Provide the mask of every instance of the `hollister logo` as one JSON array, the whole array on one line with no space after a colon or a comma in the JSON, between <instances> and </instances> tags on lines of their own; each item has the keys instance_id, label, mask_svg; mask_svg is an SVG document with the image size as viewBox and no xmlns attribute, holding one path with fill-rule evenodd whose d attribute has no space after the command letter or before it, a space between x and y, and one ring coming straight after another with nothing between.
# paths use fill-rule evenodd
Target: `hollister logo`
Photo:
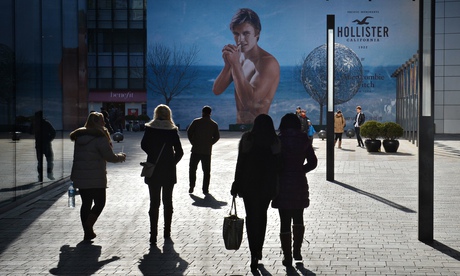
<instances>
[{"instance_id":1,"label":"hollister logo","mask_svg":"<svg viewBox=\"0 0 460 276\"><path fill-rule=\"evenodd\" d=\"M378 42L384 38L389 37L389 27L385 26L372 26L371 22L374 17L370 16L366 16L360 20L359 18L352 21L354 26L337 27L337 38L346 38L348 42Z\"/></svg>"}]
</instances>

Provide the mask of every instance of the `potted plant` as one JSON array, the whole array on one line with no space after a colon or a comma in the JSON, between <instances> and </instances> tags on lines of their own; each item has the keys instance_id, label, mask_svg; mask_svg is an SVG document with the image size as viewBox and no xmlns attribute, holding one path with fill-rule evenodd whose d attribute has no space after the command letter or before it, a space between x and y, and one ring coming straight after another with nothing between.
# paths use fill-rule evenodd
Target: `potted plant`
<instances>
[{"instance_id":1,"label":"potted plant","mask_svg":"<svg viewBox=\"0 0 460 276\"><path fill-rule=\"evenodd\" d=\"M381 145L381 141L376 138L382 137L381 133L382 129L382 123L378 122L374 120L369 120L371 121L366 121L360 128L360 132L361 136L369 138L365 140L365 145L368 152L379 152L380 150Z\"/></svg>"},{"instance_id":2,"label":"potted plant","mask_svg":"<svg viewBox=\"0 0 460 276\"><path fill-rule=\"evenodd\" d=\"M403 135L403 128L398 124L394 122L386 122L382 124L382 135L380 135L384 138L383 142L383 146L385 150L385 152L396 152L399 147L399 141L396 139Z\"/></svg>"}]
</instances>

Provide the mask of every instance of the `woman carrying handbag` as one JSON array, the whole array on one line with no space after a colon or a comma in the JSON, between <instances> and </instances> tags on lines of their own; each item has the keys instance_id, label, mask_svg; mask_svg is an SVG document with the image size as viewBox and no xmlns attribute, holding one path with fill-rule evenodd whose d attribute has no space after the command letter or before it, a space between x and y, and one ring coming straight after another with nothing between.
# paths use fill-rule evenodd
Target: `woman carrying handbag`
<instances>
[{"instance_id":1,"label":"woman carrying handbag","mask_svg":"<svg viewBox=\"0 0 460 276\"><path fill-rule=\"evenodd\" d=\"M174 185L177 181L176 170L176 165L181 159L183 155L183 151L179 137L178 129L172 119L172 114L169 107L161 104L156 107L154 111L154 119L145 124L145 130L143 138L141 142L141 147L147 154L147 162L155 164L153 172L150 177L145 177L144 182L148 184L150 197L150 207L149 211L151 232L150 230L150 243L155 245L157 241L158 223L160 202L163 201L164 209L164 239L170 239L172 217L173 213L173 203L172 198Z\"/></svg>"},{"instance_id":2,"label":"woman carrying handbag","mask_svg":"<svg viewBox=\"0 0 460 276\"><path fill-rule=\"evenodd\" d=\"M278 182L278 175L281 165L281 150L280 143L275 131L271 117L265 114L260 114L255 120L251 130L243 134L239 144L239 148L234 181L230 192L234 196L238 195L243 198L246 212L246 225L247 235L251 257L251 262L250 267L252 271L257 271L258 261L262 259L262 250L265 236L267 221L267 211L271 200L276 194Z\"/></svg>"}]
</instances>

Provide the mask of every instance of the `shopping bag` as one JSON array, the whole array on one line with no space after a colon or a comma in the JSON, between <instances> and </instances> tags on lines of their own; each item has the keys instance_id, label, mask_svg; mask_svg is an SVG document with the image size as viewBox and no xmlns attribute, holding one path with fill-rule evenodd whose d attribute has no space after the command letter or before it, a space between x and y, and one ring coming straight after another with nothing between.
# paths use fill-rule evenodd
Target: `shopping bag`
<instances>
[{"instance_id":1,"label":"shopping bag","mask_svg":"<svg viewBox=\"0 0 460 276\"><path fill-rule=\"evenodd\" d=\"M244 219L238 217L236 207L235 197L233 197L232 204L228 217L224 217L223 228L223 237L226 249L231 250L239 250L242 240L244 223ZM232 213L233 211L234 209L234 213Z\"/></svg>"}]
</instances>

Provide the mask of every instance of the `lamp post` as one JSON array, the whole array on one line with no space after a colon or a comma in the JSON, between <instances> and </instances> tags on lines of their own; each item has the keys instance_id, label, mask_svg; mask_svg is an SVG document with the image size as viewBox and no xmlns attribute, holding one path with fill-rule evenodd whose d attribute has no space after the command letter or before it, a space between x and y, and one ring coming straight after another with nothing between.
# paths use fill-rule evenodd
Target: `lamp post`
<instances>
[{"instance_id":1,"label":"lamp post","mask_svg":"<svg viewBox=\"0 0 460 276\"><path fill-rule=\"evenodd\" d=\"M419 96L418 136L419 146L419 203L418 240L428 243L433 242L434 208L434 136L435 130L433 114L434 106L433 100L434 92L434 36L435 0L421 0L419 10L419 56L420 60L419 73L420 77L419 82L420 91Z\"/></svg>"},{"instance_id":2,"label":"lamp post","mask_svg":"<svg viewBox=\"0 0 460 276\"><path fill-rule=\"evenodd\" d=\"M334 181L334 50L335 46L334 41L335 15L327 15L327 108L326 133L327 137L326 141L327 151L326 155L327 159L326 176L326 180L330 181Z\"/></svg>"}]
</instances>

